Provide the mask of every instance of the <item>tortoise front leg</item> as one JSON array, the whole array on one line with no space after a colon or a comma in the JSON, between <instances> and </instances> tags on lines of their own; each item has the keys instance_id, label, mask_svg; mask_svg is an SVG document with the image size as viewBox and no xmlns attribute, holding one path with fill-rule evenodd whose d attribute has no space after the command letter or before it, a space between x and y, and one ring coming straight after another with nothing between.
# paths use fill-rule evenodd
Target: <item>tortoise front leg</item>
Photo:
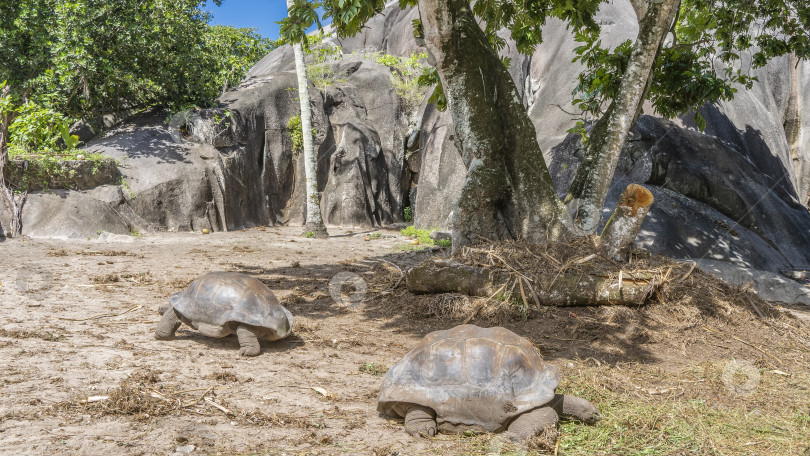
<instances>
[{"instance_id":1,"label":"tortoise front leg","mask_svg":"<svg viewBox=\"0 0 810 456\"><path fill-rule=\"evenodd\" d=\"M435 417L435 412L431 409L427 407L416 405L414 405L407 410L405 417L405 430L412 435L417 436L424 435L431 436L435 436L438 431L437 423Z\"/></svg>"},{"instance_id":2,"label":"tortoise front leg","mask_svg":"<svg viewBox=\"0 0 810 456\"><path fill-rule=\"evenodd\" d=\"M236 333L240 346L240 356L256 356L260 354L260 345L256 329L247 325L241 324L236 328Z\"/></svg>"},{"instance_id":3,"label":"tortoise front leg","mask_svg":"<svg viewBox=\"0 0 810 456\"><path fill-rule=\"evenodd\" d=\"M552 434L556 441L556 427L559 417L556 411L550 407L546 406L519 415L508 427L508 433L511 433L512 440L519 442L524 442L536 436L546 433Z\"/></svg>"},{"instance_id":4,"label":"tortoise front leg","mask_svg":"<svg viewBox=\"0 0 810 456\"><path fill-rule=\"evenodd\" d=\"M164 312L155 332L155 338L158 340L170 340L174 339L174 334L181 324L179 317L173 308L169 308Z\"/></svg>"},{"instance_id":5,"label":"tortoise front leg","mask_svg":"<svg viewBox=\"0 0 810 456\"><path fill-rule=\"evenodd\" d=\"M577 419L589 424L593 424L601 419L601 415L597 407L585 399L576 396L568 395L556 394L548 406L552 408L564 419Z\"/></svg>"}]
</instances>

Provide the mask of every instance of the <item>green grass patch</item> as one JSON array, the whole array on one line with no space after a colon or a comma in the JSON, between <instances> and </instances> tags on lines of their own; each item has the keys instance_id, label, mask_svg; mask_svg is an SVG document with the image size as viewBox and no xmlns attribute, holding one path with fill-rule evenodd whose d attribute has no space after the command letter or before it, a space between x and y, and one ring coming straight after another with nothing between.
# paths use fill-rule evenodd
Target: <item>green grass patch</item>
<instances>
[{"instance_id":1,"label":"green grass patch","mask_svg":"<svg viewBox=\"0 0 810 456\"><path fill-rule=\"evenodd\" d=\"M726 388L721 379L723 362L700 364L677 375L667 374L659 370L640 365L618 372L613 367L589 368L564 374L561 392L584 396L598 405L603 415L602 421L592 426L574 422L561 422L559 452L568 456L622 455L627 456L731 455L738 456L793 455L804 456L810 447L810 402L804 388L796 388L801 384L810 384L810 374L805 373L785 378L760 368L762 379L756 390L749 396L737 395Z\"/></svg>"},{"instance_id":2,"label":"green grass patch","mask_svg":"<svg viewBox=\"0 0 810 456\"><path fill-rule=\"evenodd\" d=\"M388 367L382 364L374 363L363 363L359 368L360 372L369 374L375 376L382 376L388 371Z\"/></svg>"},{"instance_id":3,"label":"green grass patch","mask_svg":"<svg viewBox=\"0 0 810 456\"><path fill-rule=\"evenodd\" d=\"M420 245L432 246L437 245L443 247L451 247L452 243L450 240L446 239L435 241L429 236L431 232L438 230L438 228L424 229L419 229L412 225L401 230L401 234L408 237L418 240Z\"/></svg>"}]
</instances>

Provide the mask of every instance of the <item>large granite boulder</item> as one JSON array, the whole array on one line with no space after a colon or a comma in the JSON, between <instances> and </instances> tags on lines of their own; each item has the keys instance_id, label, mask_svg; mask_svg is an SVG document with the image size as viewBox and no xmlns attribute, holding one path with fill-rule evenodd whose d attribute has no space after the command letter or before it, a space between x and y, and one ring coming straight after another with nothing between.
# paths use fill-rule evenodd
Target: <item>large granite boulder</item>
<instances>
[{"instance_id":1,"label":"large granite boulder","mask_svg":"<svg viewBox=\"0 0 810 456\"><path fill-rule=\"evenodd\" d=\"M393 89L391 69L371 61L349 57L334 65L333 70L343 76L342 80L322 91L310 87L319 187L323 193L321 207L326 225L380 226L401 220L407 186L403 185L406 121L400 102ZM222 165L226 191L225 205L228 227L256 224L304 223L304 194L303 154L293 156L288 122L298 111L295 74L291 71L261 75L255 67L252 75L240 88L223 96L216 116L205 110L192 120L192 140L211 145L231 155ZM219 138L209 132L216 129L210 119L222 119L225 111L231 113L234 122ZM228 199L238 194L239 201ZM287 50L278 49L280 55Z\"/></svg>"},{"instance_id":2,"label":"large granite boulder","mask_svg":"<svg viewBox=\"0 0 810 456\"><path fill-rule=\"evenodd\" d=\"M603 221L607 220L621 193L629 183L644 184L655 195L655 202L636 240L636 245L673 258L722 260L741 266L776 272L781 268L801 267L810 263L810 212L799 202L785 169L775 176L763 171L731 143L716 137L680 127L673 122L645 115L636 123L624 148L603 212ZM553 149L550 170L559 194L564 196L582 159L582 148L577 137L571 135Z\"/></svg>"},{"instance_id":3,"label":"large granite boulder","mask_svg":"<svg viewBox=\"0 0 810 456\"><path fill-rule=\"evenodd\" d=\"M132 227L128 220L107 203L96 199L86 193L67 190L55 190L48 192L42 192L29 194L23 207L22 225L24 234L31 237L65 239L93 239L105 232L122 235L130 235ZM7 211L0 211L0 227L9 227L9 217ZM0 231L0 238L4 234Z\"/></svg>"},{"instance_id":4,"label":"large granite boulder","mask_svg":"<svg viewBox=\"0 0 810 456\"><path fill-rule=\"evenodd\" d=\"M120 166L124 202L109 203L127 206L132 215L131 222L138 231L153 231L158 230L185 231L206 229L221 229L223 225L221 198L219 187L210 167L219 160L219 155L214 148L181 141L162 117L146 117L111 132L103 138L92 141L87 146L88 152L97 153L116 159Z\"/></svg>"}]
</instances>

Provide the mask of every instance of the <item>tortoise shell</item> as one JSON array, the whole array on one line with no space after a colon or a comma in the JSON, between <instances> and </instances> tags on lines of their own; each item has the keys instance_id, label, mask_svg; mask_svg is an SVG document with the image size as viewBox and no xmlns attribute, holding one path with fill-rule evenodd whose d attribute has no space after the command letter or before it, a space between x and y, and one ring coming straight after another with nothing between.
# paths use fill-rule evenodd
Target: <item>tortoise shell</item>
<instances>
[{"instance_id":1,"label":"tortoise shell","mask_svg":"<svg viewBox=\"0 0 810 456\"><path fill-rule=\"evenodd\" d=\"M204 325L223 328L230 323L241 323L273 330L276 336L264 336L271 340L281 339L290 334L293 324L293 315L281 305L270 289L257 279L244 274L233 272L211 272L203 275L196 279L184 290L170 296L169 303L173 308L193 323L193 327Z\"/></svg>"},{"instance_id":2,"label":"tortoise shell","mask_svg":"<svg viewBox=\"0 0 810 456\"><path fill-rule=\"evenodd\" d=\"M378 402L378 410L392 417L403 418L408 404L417 404L435 410L440 429L471 429L489 432L500 430L518 415L546 404L553 398L560 379L558 367L544 363L538 349L529 341L504 328L483 328L472 325L463 325L450 329L430 333L400 361L389 370L383 379Z\"/></svg>"}]
</instances>

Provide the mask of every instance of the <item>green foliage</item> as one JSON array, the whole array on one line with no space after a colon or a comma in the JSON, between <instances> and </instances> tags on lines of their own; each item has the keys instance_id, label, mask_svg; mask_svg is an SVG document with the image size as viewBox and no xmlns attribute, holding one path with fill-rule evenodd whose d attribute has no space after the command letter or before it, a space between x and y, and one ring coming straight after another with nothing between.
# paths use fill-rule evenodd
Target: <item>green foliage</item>
<instances>
[{"instance_id":1,"label":"green foliage","mask_svg":"<svg viewBox=\"0 0 810 456\"><path fill-rule=\"evenodd\" d=\"M197 104L201 106L209 105L226 90L239 84L253 65L271 51L276 46L273 41L259 35L255 29L216 25L209 26L203 36L203 43L200 58L202 59L198 67L202 72L195 74L186 74L189 79L193 76L197 79L188 83L191 87L200 87L200 93Z\"/></svg>"},{"instance_id":2,"label":"green foliage","mask_svg":"<svg viewBox=\"0 0 810 456\"><path fill-rule=\"evenodd\" d=\"M675 47L684 46L696 47L700 57L716 58L728 65L740 62L740 53L746 51L751 52L753 67L761 67L771 58L791 53L802 59L810 58L810 3L804 0L760 0L756 1L744 0L682 0L679 18L675 28L676 38ZM734 68L726 68L725 73L737 73Z\"/></svg>"},{"instance_id":3,"label":"green foliage","mask_svg":"<svg viewBox=\"0 0 810 456\"><path fill-rule=\"evenodd\" d=\"M700 129L705 128L705 121L698 110L703 105L733 98L738 86L750 88L756 79L747 74L751 68L764 65L769 59L792 52L799 58L810 58L810 4L797 0L786 1L774 0L755 2L744 0L683 0L674 28L674 39L661 49L655 64L648 96L657 113L669 118L691 111L695 113L695 122ZM574 92L574 104L583 112L583 118L573 130L583 133L586 124L602 115L604 106L615 98L632 50L632 43L627 41L610 50L603 48L596 32L583 31L576 34L576 40L583 44L575 49L577 56L574 60L582 62L586 67ZM746 52L751 55L751 64L745 64L741 56Z\"/></svg>"},{"instance_id":4,"label":"green foliage","mask_svg":"<svg viewBox=\"0 0 810 456\"><path fill-rule=\"evenodd\" d=\"M434 90L429 99L428 98L428 103L433 104L438 110L444 112L447 108L447 100L443 88L441 80L436 69L432 67L428 67L423 72L418 79L419 85L427 87L434 86Z\"/></svg>"},{"instance_id":5,"label":"green foliage","mask_svg":"<svg viewBox=\"0 0 810 456\"><path fill-rule=\"evenodd\" d=\"M303 137L301 117L300 113L288 119L287 127L292 143L292 151L295 156L303 150ZM313 128L312 133L313 136L317 134L317 129Z\"/></svg>"},{"instance_id":6,"label":"green foliage","mask_svg":"<svg viewBox=\"0 0 810 456\"><path fill-rule=\"evenodd\" d=\"M289 119L287 126L292 142L293 150L293 154L297 155L299 153L303 150L303 136L301 120L301 115L297 114Z\"/></svg>"},{"instance_id":7,"label":"green foliage","mask_svg":"<svg viewBox=\"0 0 810 456\"><path fill-rule=\"evenodd\" d=\"M75 149L80 141L78 136L74 135L70 135L69 130L69 126L65 123L58 126L61 137L65 146L67 150Z\"/></svg>"},{"instance_id":8,"label":"green foliage","mask_svg":"<svg viewBox=\"0 0 810 456\"><path fill-rule=\"evenodd\" d=\"M17 0L0 4L0 80L7 79L17 93L27 98L40 99L47 95L50 99L46 106L68 116L79 117L85 114L163 105L176 110L193 105L208 106L225 89L238 83L252 64L272 49L273 43L250 30L208 25L209 14L203 12L203 0L120 0L112 2L101 0Z\"/></svg>"},{"instance_id":9,"label":"green foliage","mask_svg":"<svg viewBox=\"0 0 810 456\"><path fill-rule=\"evenodd\" d=\"M432 230L420 229L416 228L415 226L411 225L401 230L401 235L413 238L419 241L420 244L433 245L433 241L429 235Z\"/></svg>"},{"instance_id":10,"label":"green foliage","mask_svg":"<svg viewBox=\"0 0 810 456\"><path fill-rule=\"evenodd\" d=\"M304 233L304 237L309 238L315 238L316 236L315 232L311 231L308 231Z\"/></svg>"},{"instance_id":11,"label":"green foliage","mask_svg":"<svg viewBox=\"0 0 810 456\"><path fill-rule=\"evenodd\" d=\"M435 244L441 247L448 248L452 247L452 241L449 239L442 239L435 241Z\"/></svg>"},{"instance_id":12,"label":"green foliage","mask_svg":"<svg viewBox=\"0 0 810 456\"><path fill-rule=\"evenodd\" d=\"M410 57L402 58L379 52L373 52L371 53L366 53L365 57L375 61L377 63L389 67L392 73L395 92L401 101L406 112L412 112L420 106L424 98L427 88L419 82L420 76L427 67L425 63L427 57L427 53L412 53Z\"/></svg>"},{"instance_id":13,"label":"green foliage","mask_svg":"<svg viewBox=\"0 0 810 456\"><path fill-rule=\"evenodd\" d=\"M346 78L334 71L333 64L341 60L343 55L340 47L324 42L324 36L322 32L314 37L310 37L310 42L306 51L309 61L306 65L306 70L307 78L317 88L322 90L334 84L338 83L345 82Z\"/></svg>"},{"instance_id":14,"label":"green foliage","mask_svg":"<svg viewBox=\"0 0 810 456\"><path fill-rule=\"evenodd\" d=\"M404 221L408 223L412 222L413 217L412 214L412 210L411 206L407 206L406 208L405 206L403 213Z\"/></svg>"},{"instance_id":15,"label":"green foliage","mask_svg":"<svg viewBox=\"0 0 810 456\"><path fill-rule=\"evenodd\" d=\"M30 101L26 104L10 108L13 119L8 129L9 135L8 143L10 156L48 152L53 153L64 149L71 150L78 142L78 138L70 136L68 132L71 120L59 112L34 101ZM60 144L59 141L63 141L66 135L68 140Z\"/></svg>"},{"instance_id":16,"label":"green foliage","mask_svg":"<svg viewBox=\"0 0 810 456\"><path fill-rule=\"evenodd\" d=\"M137 198L126 180L122 177L119 185L123 192L125 192L130 198L130 200L133 200Z\"/></svg>"},{"instance_id":17,"label":"green foliage","mask_svg":"<svg viewBox=\"0 0 810 456\"><path fill-rule=\"evenodd\" d=\"M572 130L579 132L583 136L583 141L587 142L588 137L584 134L586 125L600 117L604 112L603 105L616 97L621 81L632 51L632 42L628 40L620 44L610 51L601 47L601 40L598 40L598 34L578 31L575 35L575 40L583 44L575 48L576 57L573 62L580 61L586 66L587 70L578 76L578 84L573 93L574 97L573 103L582 111L582 118Z\"/></svg>"}]
</instances>

